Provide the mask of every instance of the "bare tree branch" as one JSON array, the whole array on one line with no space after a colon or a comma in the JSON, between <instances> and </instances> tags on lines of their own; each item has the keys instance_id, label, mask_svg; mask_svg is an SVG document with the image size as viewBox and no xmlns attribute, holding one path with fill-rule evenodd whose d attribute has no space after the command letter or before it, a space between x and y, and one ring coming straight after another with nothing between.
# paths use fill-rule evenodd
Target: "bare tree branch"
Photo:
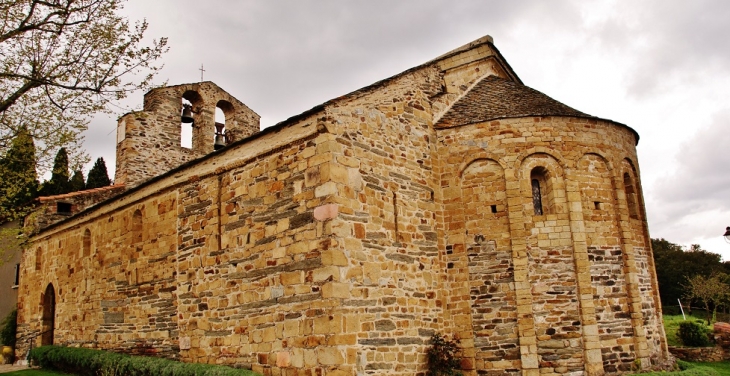
<instances>
[{"instance_id":1,"label":"bare tree branch","mask_svg":"<svg viewBox=\"0 0 730 376\"><path fill-rule=\"evenodd\" d=\"M149 88L152 79L162 66L158 60L167 50L167 38L146 41L147 22L143 21L133 24L119 14L126 0L2 0L0 4L0 154L6 150L18 128L18 121L29 122L28 128L37 142L39 167L43 165L51 148L58 148L67 143L78 143L91 115L101 111L111 112L110 103L123 98L132 91Z\"/></svg>"}]
</instances>

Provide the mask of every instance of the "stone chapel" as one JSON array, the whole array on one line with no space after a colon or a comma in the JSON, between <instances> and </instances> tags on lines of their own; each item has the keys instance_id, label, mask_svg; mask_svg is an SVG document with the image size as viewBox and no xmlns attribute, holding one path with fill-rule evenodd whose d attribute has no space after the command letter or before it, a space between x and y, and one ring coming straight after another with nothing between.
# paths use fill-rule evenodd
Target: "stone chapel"
<instances>
[{"instance_id":1,"label":"stone chapel","mask_svg":"<svg viewBox=\"0 0 730 376\"><path fill-rule=\"evenodd\" d=\"M435 332L460 339L464 375L605 375L661 366L669 361L642 193L636 147L640 136L626 124L585 114L523 84L488 35L409 70L324 103L259 132L259 115L211 81L156 88L145 94L143 110L123 115L117 123L116 185L96 191L42 198L43 209L22 259L18 295L19 339L37 333L33 345L62 344L250 368L265 375L424 375L430 336ZM192 147L181 147L181 121L192 130ZM225 124L215 122L215 108L225 112ZM18 342L19 356L24 356L30 342Z\"/></svg>"}]
</instances>

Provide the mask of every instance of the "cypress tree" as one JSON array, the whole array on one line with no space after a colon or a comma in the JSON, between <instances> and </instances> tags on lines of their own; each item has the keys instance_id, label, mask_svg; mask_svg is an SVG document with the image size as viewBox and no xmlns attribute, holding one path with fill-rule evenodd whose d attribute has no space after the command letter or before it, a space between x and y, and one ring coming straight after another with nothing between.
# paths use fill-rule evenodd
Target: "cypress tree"
<instances>
[{"instance_id":1,"label":"cypress tree","mask_svg":"<svg viewBox=\"0 0 730 376\"><path fill-rule=\"evenodd\" d=\"M31 135L25 127L21 127L11 143L10 147L6 153L0 160L0 220L5 221L17 219L23 215L23 206L37 196L38 185L36 169L35 145Z\"/></svg>"},{"instance_id":2,"label":"cypress tree","mask_svg":"<svg viewBox=\"0 0 730 376\"><path fill-rule=\"evenodd\" d=\"M111 181L108 175L106 166L103 157L99 157L90 171L87 178L86 189L90 189L103 187L111 185Z\"/></svg>"},{"instance_id":3,"label":"cypress tree","mask_svg":"<svg viewBox=\"0 0 730 376\"><path fill-rule=\"evenodd\" d=\"M54 164L51 179L43 184L43 188L41 190L42 195L47 196L63 194L70 192L69 169L68 164L68 155L65 148L60 148L54 160Z\"/></svg>"},{"instance_id":4,"label":"cypress tree","mask_svg":"<svg viewBox=\"0 0 730 376\"><path fill-rule=\"evenodd\" d=\"M84 176L80 170L76 170L73 175L70 181L70 192L74 192L84 190L85 188Z\"/></svg>"}]
</instances>

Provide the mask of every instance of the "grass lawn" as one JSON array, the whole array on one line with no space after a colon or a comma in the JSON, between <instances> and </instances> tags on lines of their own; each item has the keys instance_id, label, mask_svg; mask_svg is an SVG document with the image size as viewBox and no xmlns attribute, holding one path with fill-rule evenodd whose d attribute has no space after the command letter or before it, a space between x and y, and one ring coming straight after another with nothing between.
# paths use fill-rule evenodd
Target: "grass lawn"
<instances>
[{"instance_id":1,"label":"grass lawn","mask_svg":"<svg viewBox=\"0 0 730 376\"><path fill-rule=\"evenodd\" d=\"M730 375L730 362L725 361L727 362L705 363L692 363L698 366L710 368L716 371L718 375Z\"/></svg>"},{"instance_id":2,"label":"grass lawn","mask_svg":"<svg viewBox=\"0 0 730 376\"><path fill-rule=\"evenodd\" d=\"M647 376L730 376L730 362L700 363L681 362L681 366L685 370L673 372L656 372L636 374L636 375Z\"/></svg>"},{"instance_id":3,"label":"grass lawn","mask_svg":"<svg viewBox=\"0 0 730 376\"><path fill-rule=\"evenodd\" d=\"M730 362L702 363L680 362L680 367L684 370L673 372L660 372L640 374L643 376L649 376L653 375L660 376L730 376ZM680 323L684 321L682 314L674 315L664 314L663 321L668 345L673 346L682 346L682 343L678 337L677 333ZM698 312L695 310L691 316L687 314L687 320L691 320L700 322L706 324L704 312ZM708 326L711 331L713 326Z\"/></svg>"}]
</instances>

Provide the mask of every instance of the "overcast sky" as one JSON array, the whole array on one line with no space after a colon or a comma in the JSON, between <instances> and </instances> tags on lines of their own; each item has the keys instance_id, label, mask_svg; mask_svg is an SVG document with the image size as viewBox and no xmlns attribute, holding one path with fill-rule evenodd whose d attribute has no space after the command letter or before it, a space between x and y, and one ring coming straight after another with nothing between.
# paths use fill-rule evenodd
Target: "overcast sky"
<instances>
[{"instance_id":1,"label":"overcast sky","mask_svg":"<svg viewBox=\"0 0 730 376\"><path fill-rule=\"evenodd\" d=\"M172 85L200 81L200 64L205 64L205 79L215 82L261 115L262 127L269 126L323 102L398 73L483 36L492 35L495 44L525 84L583 112L629 125L641 135L638 152L651 236L684 245L697 244L730 260L730 246L720 237L730 222L730 168L730 2L723 0L494 1L446 1L424 0L398 1L268 1L129 0L125 10L132 20L148 19L150 37L169 36L170 51L164 58L165 67L157 79ZM113 174L116 119L100 116L92 122L85 141L92 161L102 155ZM132 97L129 105L141 107L142 93Z\"/></svg>"}]
</instances>

